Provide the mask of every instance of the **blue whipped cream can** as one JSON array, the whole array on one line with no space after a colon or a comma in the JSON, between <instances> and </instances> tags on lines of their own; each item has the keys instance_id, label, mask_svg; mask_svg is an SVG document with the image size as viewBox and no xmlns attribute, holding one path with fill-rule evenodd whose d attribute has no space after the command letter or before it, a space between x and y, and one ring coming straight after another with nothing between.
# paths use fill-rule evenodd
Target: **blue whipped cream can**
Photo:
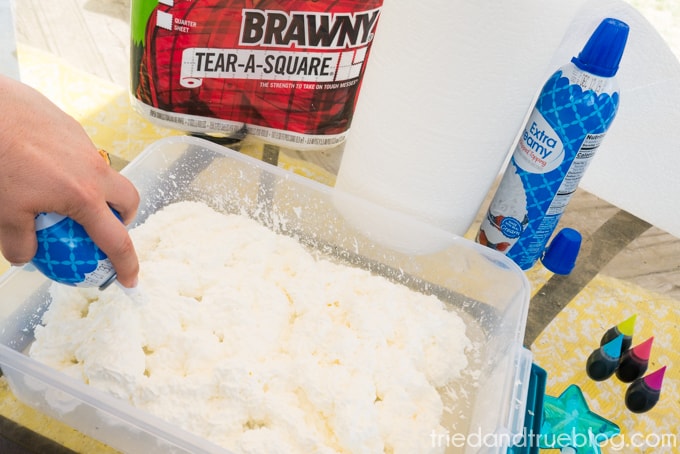
<instances>
[{"instance_id":1,"label":"blue whipped cream can","mask_svg":"<svg viewBox=\"0 0 680 454\"><path fill-rule=\"evenodd\" d=\"M31 263L48 278L63 284L79 287L98 287L103 290L116 279L116 273L112 264L105 253L94 243L82 226L71 218L54 213L41 213L35 218L38 246L37 251Z\"/></svg>"},{"instance_id":2,"label":"blue whipped cream can","mask_svg":"<svg viewBox=\"0 0 680 454\"><path fill-rule=\"evenodd\" d=\"M614 18L607 18L601 22L578 56L555 72L545 84L524 129L479 230L476 241L504 253L525 270L531 268L542 255L549 240L588 166L604 138L618 111L619 101L618 84L615 77L624 51L629 31L628 25Z\"/></svg>"}]
</instances>

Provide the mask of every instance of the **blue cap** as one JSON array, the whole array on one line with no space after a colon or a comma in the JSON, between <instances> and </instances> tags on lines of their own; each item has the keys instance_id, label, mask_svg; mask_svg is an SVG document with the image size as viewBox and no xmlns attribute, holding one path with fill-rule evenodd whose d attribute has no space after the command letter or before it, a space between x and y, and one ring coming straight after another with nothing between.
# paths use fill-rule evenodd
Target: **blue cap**
<instances>
[{"instance_id":1,"label":"blue cap","mask_svg":"<svg viewBox=\"0 0 680 454\"><path fill-rule=\"evenodd\" d=\"M629 26L625 23L619 20L611 18L606 18L599 25L591 36L583 49L577 57L572 58L572 62L579 68L597 76L604 77L612 77L617 73L627 40L629 32Z\"/></svg>"},{"instance_id":2,"label":"blue cap","mask_svg":"<svg viewBox=\"0 0 680 454\"><path fill-rule=\"evenodd\" d=\"M621 334L603 346L601 348L604 353L612 359L616 359L620 358L621 354L623 338L624 336Z\"/></svg>"},{"instance_id":3,"label":"blue cap","mask_svg":"<svg viewBox=\"0 0 680 454\"><path fill-rule=\"evenodd\" d=\"M573 270L580 249L582 238L579 232L570 228L565 228L560 230L546 250L541 260L544 266L549 270L556 274L567 275Z\"/></svg>"}]
</instances>

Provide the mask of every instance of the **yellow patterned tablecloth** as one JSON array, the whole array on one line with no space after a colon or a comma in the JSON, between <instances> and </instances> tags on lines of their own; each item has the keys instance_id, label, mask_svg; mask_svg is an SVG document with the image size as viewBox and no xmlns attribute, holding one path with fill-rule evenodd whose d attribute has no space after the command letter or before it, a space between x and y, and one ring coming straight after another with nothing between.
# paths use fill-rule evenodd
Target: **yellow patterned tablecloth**
<instances>
[{"instance_id":1,"label":"yellow patterned tablecloth","mask_svg":"<svg viewBox=\"0 0 680 454\"><path fill-rule=\"evenodd\" d=\"M599 275L558 314L531 346L535 362L548 371L547 395L557 396L570 384L580 385L592 411L616 423L621 429L621 436L614 438L602 448L604 453L680 453L680 391L678 387L680 376L680 302L648 291L620 280ZM624 398L627 386L614 377L602 382L595 382L588 377L585 371L586 360L592 351L599 346L599 341L604 332L626 319L633 314L637 314L633 346L654 335L648 373L666 365L666 373L659 402L652 410L643 414L635 414L625 409Z\"/></svg>"},{"instance_id":2,"label":"yellow patterned tablecloth","mask_svg":"<svg viewBox=\"0 0 680 454\"><path fill-rule=\"evenodd\" d=\"M582 388L592 410L618 424L623 435L602 448L604 453L622 452L627 453L680 452L678 427L680 419L678 380L680 376L680 303L618 280L599 275L548 325L531 347L536 363L548 371L547 394L558 396L569 384L575 383ZM38 89L81 122L96 144L122 159L132 160L148 145L162 137L181 133L152 125L132 110L126 88L113 85L72 68L50 55L28 48L19 48L19 55L23 81ZM633 314L638 314L634 344L655 335L650 371L665 364L668 368L660 402L652 411L640 416L627 411L623 402L626 386L614 378L603 382L593 382L585 374L585 361L592 350L597 347L604 331ZM0 413L18 423L45 435L78 452L114 452L108 448L26 407L14 398L4 380L0 380ZM281 166L332 185L334 176L305 162L281 155ZM551 275L538 265L527 274L536 292ZM241 151L254 155L261 153L257 143L247 142ZM0 274L7 269L7 263L0 259Z\"/></svg>"}]
</instances>

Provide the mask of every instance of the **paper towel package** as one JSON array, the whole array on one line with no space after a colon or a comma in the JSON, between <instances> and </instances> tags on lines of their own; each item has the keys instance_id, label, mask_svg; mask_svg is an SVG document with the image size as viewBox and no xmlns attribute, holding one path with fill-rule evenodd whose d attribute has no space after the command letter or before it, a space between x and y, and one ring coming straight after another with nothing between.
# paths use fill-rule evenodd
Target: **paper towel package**
<instances>
[{"instance_id":1,"label":"paper towel package","mask_svg":"<svg viewBox=\"0 0 680 454\"><path fill-rule=\"evenodd\" d=\"M146 118L161 125L192 132L230 134L243 131L273 143L295 148L321 149L343 143L352 121L352 115L381 11L382 0L344 0L333 2L310 2L306 0L279 0L264 2L238 2L222 0L177 1L133 0L132 5L132 49L131 86L133 106Z\"/></svg>"}]
</instances>

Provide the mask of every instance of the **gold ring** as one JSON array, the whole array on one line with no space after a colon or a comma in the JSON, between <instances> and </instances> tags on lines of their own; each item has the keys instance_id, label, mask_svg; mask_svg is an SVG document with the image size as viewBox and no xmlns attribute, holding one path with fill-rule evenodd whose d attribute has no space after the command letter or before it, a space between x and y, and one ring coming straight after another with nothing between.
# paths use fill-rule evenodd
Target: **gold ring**
<instances>
[{"instance_id":1,"label":"gold ring","mask_svg":"<svg viewBox=\"0 0 680 454\"><path fill-rule=\"evenodd\" d=\"M111 165L111 161L110 156L104 149L99 149L97 150L101 157L106 161L109 166Z\"/></svg>"}]
</instances>

